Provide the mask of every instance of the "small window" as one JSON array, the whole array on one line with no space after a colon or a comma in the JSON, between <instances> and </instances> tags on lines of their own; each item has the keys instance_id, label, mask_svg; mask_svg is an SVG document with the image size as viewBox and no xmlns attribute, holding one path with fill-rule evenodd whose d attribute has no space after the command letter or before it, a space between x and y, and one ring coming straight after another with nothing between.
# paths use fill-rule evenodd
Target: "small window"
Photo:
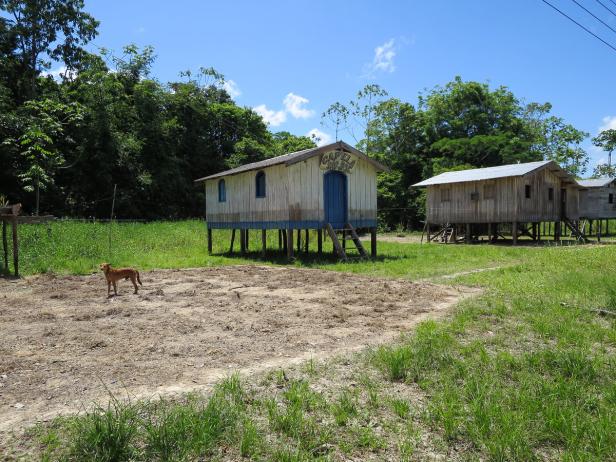
<instances>
[{"instance_id":1,"label":"small window","mask_svg":"<svg viewBox=\"0 0 616 462\"><path fill-rule=\"evenodd\" d=\"M614 197L613 193L610 193L608 197L608 202L609 204L613 204L614 202Z\"/></svg>"},{"instance_id":2,"label":"small window","mask_svg":"<svg viewBox=\"0 0 616 462\"><path fill-rule=\"evenodd\" d=\"M221 202L226 202L226 188L225 181L226 180L222 179L218 181L218 201Z\"/></svg>"},{"instance_id":3,"label":"small window","mask_svg":"<svg viewBox=\"0 0 616 462\"><path fill-rule=\"evenodd\" d=\"M261 171L257 173L256 178L256 197L259 198L263 198L266 196L266 192L265 173Z\"/></svg>"},{"instance_id":4,"label":"small window","mask_svg":"<svg viewBox=\"0 0 616 462\"><path fill-rule=\"evenodd\" d=\"M472 201L478 201L479 199L479 193L475 191L476 192L472 192L470 196Z\"/></svg>"},{"instance_id":5,"label":"small window","mask_svg":"<svg viewBox=\"0 0 616 462\"><path fill-rule=\"evenodd\" d=\"M450 201L450 188L443 188L440 190L441 198L441 202L446 202Z\"/></svg>"},{"instance_id":6,"label":"small window","mask_svg":"<svg viewBox=\"0 0 616 462\"><path fill-rule=\"evenodd\" d=\"M530 199L531 197L531 185L525 185L525 197L526 199Z\"/></svg>"},{"instance_id":7,"label":"small window","mask_svg":"<svg viewBox=\"0 0 616 462\"><path fill-rule=\"evenodd\" d=\"M553 201L554 199L554 188L550 187L549 189L548 187L548 199L549 201Z\"/></svg>"},{"instance_id":8,"label":"small window","mask_svg":"<svg viewBox=\"0 0 616 462\"><path fill-rule=\"evenodd\" d=\"M495 185L493 184L485 184L483 190L484 199L494 199L495 197Z\"/></svg>"}]
</instances>

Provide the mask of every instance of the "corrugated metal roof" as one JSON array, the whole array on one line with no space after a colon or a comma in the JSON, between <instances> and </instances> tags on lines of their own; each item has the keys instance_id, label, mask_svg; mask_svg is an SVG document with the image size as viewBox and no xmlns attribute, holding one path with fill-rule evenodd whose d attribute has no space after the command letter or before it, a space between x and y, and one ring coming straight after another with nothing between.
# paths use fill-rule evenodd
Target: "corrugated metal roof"
<instances>
[{"instance_id":1,"label":"corrugated metal roof","mask_svg":"<svg viewBox=\"0 0 616 462\"><path fill-rule=\"evenodd\" d=\"M412 186L425 186L443 184L486 180L499 178L521 176L548 165L553 161L542 161L507 165L492 167L446 172L418 183Z\"/></svg>"},{"instance_id":2,"label":"corrugated metal roof","mask_svg":"<svg viewBox=\"0 0 616 462\"><path fill-rule=\"evenodd\" d=\"M607 186L616 180L615 178L599 178L597 179L588 179L578 180L578 184L583 187L589 188L598 187L605 187Z\"/></svg>"},{"instance_id":3,"label":"corrugated metal roof","mask_svg":"<svg viewBox=\"0 0 616 462\"><path fill-rule=\"evenodd\" d=\"M341 149L354 154L375 165L378 171L389 171L387 167L375 160L369 157L365 154L342 141L338 141L324 146L312 148L290 153L248 164L232 169L194 180L196 182L201 182L207 180L228 176L248 171L261 169L275 165L282 164L290 165L296 162L302 161L315 155L337 149Z\"/></svg>"}]
</instances>

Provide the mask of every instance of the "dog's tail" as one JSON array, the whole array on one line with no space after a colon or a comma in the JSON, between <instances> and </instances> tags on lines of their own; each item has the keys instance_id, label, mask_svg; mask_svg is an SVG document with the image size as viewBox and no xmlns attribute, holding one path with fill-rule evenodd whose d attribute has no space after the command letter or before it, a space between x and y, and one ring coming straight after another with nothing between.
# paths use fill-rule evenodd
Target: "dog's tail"
<instances>
[{"instance_id":1,"label":"dog's tail","mask_svg":"<svg viewBox=\"0 0 616 462\"><path fill-rule=\"evenodd\" d=\"M136 275L138 283L141 285L143 285L140 279L140 276L138 271L136 271Z\"/></svg>"}]
</instances>

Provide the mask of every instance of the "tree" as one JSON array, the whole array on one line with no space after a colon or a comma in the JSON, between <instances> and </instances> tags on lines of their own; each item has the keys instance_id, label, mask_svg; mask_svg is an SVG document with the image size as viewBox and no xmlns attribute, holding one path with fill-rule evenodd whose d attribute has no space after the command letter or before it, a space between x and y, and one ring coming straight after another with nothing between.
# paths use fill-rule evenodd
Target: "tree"
<instances>
[{"instance_id":1,"label":"tree","mask_svg":"<svg viewBox=\"0 0 616 462\"><path fill-rule=\"evenodd\" d=\"M575 177L585 173L588 163L588 155L581 146L584 139L588 137L588 133L578 130L570 124L565 123L564 119L556 116L549 116L552 107L550 103L539 104L531 103L524 108L523 119L531 140L530 152L538 154L541 159L554 160Z\"/></svg>"},{"instance_id":2,"label":"tree","mask_svg":"<svg viewBox=\"0 0 616 462\"><path fill-rule=\"evenodd\" d=\"M608 160L607 164L603 163L597 166L593 174L594 177L608 177L612 178L616 177L616 169L612 165L612 153L616 148L616 129L608 129L603 131L598 135L592 139L593 144L598 147L599 147L608 152Z\"/></svg>"},{"instance_id":3,"label":"tree","mask_svg":"<svg viewBox=\"0 0 616 462\"><path fill-rule=\"evenodd\" d=\"M83 11L84 5L84 0L30 0L26 1L12 0L0 0L0 10L7 13L11 16L7 21L11 33L15 35L17 53L22 69L22 75L26 76L30 83L30 98L36 94L36 78L41 71L49 69L52 61L63 61L68 71L76 70L84 54L82 47L96 36L99 23L91 16Z\"/></svg>"},{"instance_id":4,"label":"tree","mask_svg":"<svg viewBox=\"0 0 616 462\"><path fill-rule=\"evenodd\" d=\"M307 136L296 136L286 131L280 131L282 132L277 132L272 135L272 141L273 145L271 153L268 157L272 157L302 150L316 147L315 141Z\"/></svg>"},{"instance_id":5,"label":"tree","mask_svg":"<svg viewBox=\"0 0 616 462\"><path fill-rule=\"evenodd\" d=\"M18 151L21 158L21 171L18 175L24 186L24 190L36 193L36 215L39 215L40 201L40 190L45 188L54 181L53 175L55 170L64 163L65 159L60 147L65 130L66 125L79 123L83 119L82 108L76 103L65 104L46 99L39 101L29 101L24 104L22 111L20 133L14 138L9 138L3 143L12 145Z\"/></svg>"},{"instance_id":6,"label":"tree","mask_svg":"<svg viewBox=\"0 0 616 462\"><path fill-rule=\"evenodd\" d=\"M356 139L359 148L364 150L366 154L371 155L372 151L371 138L372 140L371 125L375 112L376 107L381 100L388 95L387 91L376 84L369 84L358 92L355 99L349 103L351 113L357 123L363 132L363 139L359 140Z\"/></svg>"},{"instance_id":7,"label":"tree","mask_svg":"<svg viewBox=\"0 0 616 462\"><path fill-rule=\"evenodd\" d=\"M348 129L348 120L350 112L346 106L339 102L336 102L331 105L322 113L321 119L321 124L329 127L335 129L335 141L338 141L338 137L340 132L345 129Z\"/></svg>"}]
</instances>

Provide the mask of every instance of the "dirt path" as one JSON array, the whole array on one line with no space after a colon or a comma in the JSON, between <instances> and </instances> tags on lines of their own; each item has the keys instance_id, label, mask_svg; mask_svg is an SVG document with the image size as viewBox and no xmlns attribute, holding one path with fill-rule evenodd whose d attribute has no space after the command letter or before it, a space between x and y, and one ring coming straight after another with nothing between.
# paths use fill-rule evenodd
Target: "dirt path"
<instances>
[{"instance_id":1,"label":"dirt path","mask_svg":"<svg viewBox=\"0 0 616 462\"><path fill-rule=\"evenodd\" d=\"M95 400L106 401L109 393L139 397L182 392L207 387L230 372L238 370L250 373L270 367L336 354L392 339L421 320L441 315L462 296L472 293L471 289L439 286L426 282L376 279L344 273L271 267L236 266L222 268L150 271L141 275L144 286L138 295L133 295L130 282L119 282L120 296L108 300L102 274L80 277L39 276L16 281L0 279L0 432L21 428L56 415L81 410Z\"/></svg>"}]
</instances>

